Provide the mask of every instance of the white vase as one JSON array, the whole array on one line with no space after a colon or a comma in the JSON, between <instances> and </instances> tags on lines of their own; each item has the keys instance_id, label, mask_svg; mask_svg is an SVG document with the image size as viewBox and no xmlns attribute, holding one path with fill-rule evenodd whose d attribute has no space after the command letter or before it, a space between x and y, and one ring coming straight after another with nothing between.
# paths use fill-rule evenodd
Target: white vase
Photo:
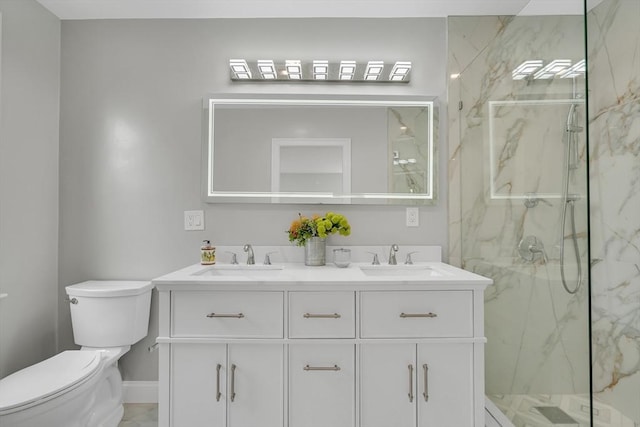
<instances>
[{"instance_id":1,"label":"white vase","mask_svg":"<svg viewBox=\"0 0 640 427\"><path fill-rule=\"evenodd\" d=\"M310 266L322 266L326 264L326 239L318 237L311 237L305 241L305 265Z\"/></svg>"}]
</instances>

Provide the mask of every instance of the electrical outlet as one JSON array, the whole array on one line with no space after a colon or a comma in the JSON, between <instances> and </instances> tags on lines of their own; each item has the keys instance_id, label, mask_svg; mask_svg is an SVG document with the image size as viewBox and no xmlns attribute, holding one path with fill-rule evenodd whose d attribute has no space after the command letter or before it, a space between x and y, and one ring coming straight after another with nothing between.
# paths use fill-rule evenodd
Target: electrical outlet
<instances>
[{"instance_id":1,"label":"electrical outlet","mask_svg":"<svg viewBox=\"0 0 640 427\"><path fill-rule=\"evenodd\" d=\"M204 223L204 212L201 210L197 210L195 211L184 211L184 231L200 230L205 230Z\"/></svg>"},{"instance_id":2,"label":"electrical outlet","mask_svg":"<svg viewBox=\"0 0 640 427\"><path fill-rule=\"evenodd\" d=\"M415 207L407 207L406 210L406 226L409 227L418 227L419 225L419 208Z\"/></svg>"}]
</instances>

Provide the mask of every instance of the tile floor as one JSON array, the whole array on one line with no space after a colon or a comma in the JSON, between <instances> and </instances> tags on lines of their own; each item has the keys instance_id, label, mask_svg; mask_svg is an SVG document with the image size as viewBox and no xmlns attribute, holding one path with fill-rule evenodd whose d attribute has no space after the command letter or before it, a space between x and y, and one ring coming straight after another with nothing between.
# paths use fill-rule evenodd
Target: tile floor
<instances>
[{"instance_id":1,"label":"tile floor","mask_svg":"<svg viewBox=\"0 0 640 427\"><path fill-rule=\"evenodd\" d=\"M590 404L588 395L494 395L488 397L511 421L515 427L589 427ZM602 402L594 401L594 427L635 427L634 422L612 407ZM560 408L564 413L574 420L570 423L553 422L544 416L538 408L550 408Z\"/></svg>"},{"instance_id":2,"label":"tile floor","mask_svg":"<svg viewBox=\"0 0 640 427\"><path fill-rule=\"evenodd\" d=\"M589 425L588 417L589 407L588 396L574 395L555 396L545 395L535 395L531 396L519 395L502 395L498 396L490 396L491 400L511 419L515 427L555 427L576 426L585 427ZM157 427L157 404L148 404L124 404L124 416L118 427ZM634 423L609 406L599 402L594 402L595 427L634 427ZM561 408L569 415L575 419L578 423L568 424L554 424L540 414L534 407L552 406Z\"/></svg>"},{"instance_id":3,"label":"tile floor","mask_svg":"<svg viewBox=\"0 0 640 427\"><path fill-rule=\"evenodd\" d=\"M119 424L119 427L157 427L158 423L157 408L157 404L152 404L146 403L144 404L124 404L124 415L122 420Z\"/></svg>"}]
</instances>

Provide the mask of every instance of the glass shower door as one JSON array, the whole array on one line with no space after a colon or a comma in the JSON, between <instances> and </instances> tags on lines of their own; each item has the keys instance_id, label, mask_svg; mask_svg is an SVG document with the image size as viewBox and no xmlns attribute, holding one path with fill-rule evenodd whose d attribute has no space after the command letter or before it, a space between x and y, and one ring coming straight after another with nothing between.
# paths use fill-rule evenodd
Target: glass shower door
<instances>
[{"instance_id":1,"label":"glass shower door","mask_svg":"<svg viewBox=\"0 0 640 427\"><path fill-rule=\"evenodd\" d=\"M460 73L452 87L459 98L457 168L459 175L459 256L462 267L494 279L494 285L487 290L485 299L486 369L486 392L490 400L515 426L590 425L590 402L588 252L588 211L584 58L584 16L462 17L449 19L449 40Z\"/></svg>"}]
</instances>

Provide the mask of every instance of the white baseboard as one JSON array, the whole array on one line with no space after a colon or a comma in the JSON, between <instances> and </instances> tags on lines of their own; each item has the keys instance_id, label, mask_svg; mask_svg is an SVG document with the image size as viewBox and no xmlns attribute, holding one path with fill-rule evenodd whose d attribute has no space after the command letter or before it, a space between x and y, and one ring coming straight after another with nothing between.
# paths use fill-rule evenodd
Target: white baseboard
<instances>
[{"instance_id":1,"label":"white baseboard","mask_svg":"<svg viewBox=\"0 0 640 427\"><path fill-rule=\"evenodd\" d=\"M158 381L123 381L123 403L158 403Z\"/></svg>"}]
</instances>

